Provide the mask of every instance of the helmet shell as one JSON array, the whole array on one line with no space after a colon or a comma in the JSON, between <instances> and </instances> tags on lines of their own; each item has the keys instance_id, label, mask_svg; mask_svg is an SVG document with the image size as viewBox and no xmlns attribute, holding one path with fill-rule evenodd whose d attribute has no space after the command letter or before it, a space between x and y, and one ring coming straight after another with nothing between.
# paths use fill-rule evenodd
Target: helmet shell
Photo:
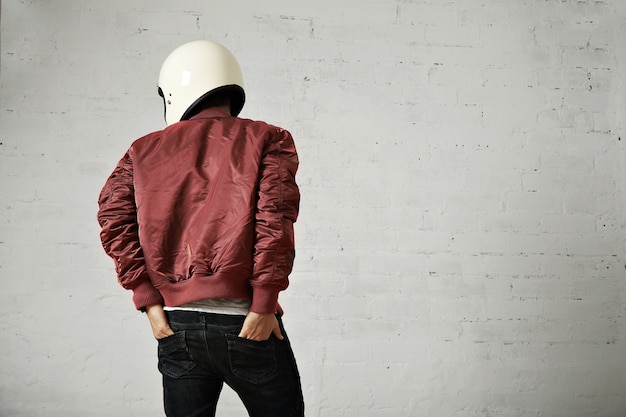
<instances>
[{"instance_id":1,"label":"helmet shell","mask_svg":"<svg viewBox=\"0 0 626 417\"><path fill-rule=\"evenodd\" d=\"M195 108L206 99L219 93L228 95L231 100L231 115L237 116L243 107L245 100L244 82L241 69L234 55L221 44L206 40L198 40L183 44L170 53L161 66L158 83L158 90L164 101L166 123L170 125L179 121L188 119L194 112Z\"/></svg>"}]
</instances>

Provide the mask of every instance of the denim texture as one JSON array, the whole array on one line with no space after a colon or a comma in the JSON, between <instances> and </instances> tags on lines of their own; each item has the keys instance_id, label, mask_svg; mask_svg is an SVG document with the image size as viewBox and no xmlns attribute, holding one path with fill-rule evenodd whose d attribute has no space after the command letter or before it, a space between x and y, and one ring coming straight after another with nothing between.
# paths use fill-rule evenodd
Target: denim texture
<instances>
[{"instance_id":1,"label":"denim texture","mask_svg":"<svg viewBox=\"0 0 626 417\"><path fill-rule=\"evenodd\" d=\"M304 417L304 406L299 374L294 356L280 317L278 317L284 340L278 340L273 335L266 341L258 342L237 337L246 317L185 311L166 311L168 319L175 334L158 341L158 366L163 378L164 402L167 417L215 417L216 406L224 383L228 384L239 396L248 411L250 417Z\"/></svg>"}]
</instances>

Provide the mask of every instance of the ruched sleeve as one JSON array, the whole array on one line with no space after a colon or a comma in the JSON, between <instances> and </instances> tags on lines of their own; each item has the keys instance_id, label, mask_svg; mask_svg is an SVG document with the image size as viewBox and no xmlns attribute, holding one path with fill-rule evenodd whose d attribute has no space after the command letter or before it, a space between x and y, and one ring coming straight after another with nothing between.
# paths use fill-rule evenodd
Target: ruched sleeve
<instances>
[{"instance_id":1,"label":"ruched sleeve","mask_svg":"<svg viewBox=\"0 0 626 417\"><path fill-rule=\"evenodd\" d=\"M101 229L100 237L104 250L114 261L119 283L126 289L133 291L133 301L137 309L142 309L148 305L163 303L162 295L153 287L147 272L138 233L137 212L134 193L133 168L131 153L130 149L120 161L106 182L99 196L99 209L97 216Z\"/></svg>"},{"instance_id":2,"label":"ruched sleeve","mask_svg":"<svg viewBox=\"0 0 626 417\"><path fill-rule=\"evenodd\" d=\"M258 194L255 219L255 246L253 275L250 283L253 289L253 297L251 311L258 313L273 313L277 311L278 293L287 288L295 256L293 223L297 220L300 196L295 177L299 162L293 139L288 131L278 128L265 146L260 168Z\"/></svg>"}]
</instances>

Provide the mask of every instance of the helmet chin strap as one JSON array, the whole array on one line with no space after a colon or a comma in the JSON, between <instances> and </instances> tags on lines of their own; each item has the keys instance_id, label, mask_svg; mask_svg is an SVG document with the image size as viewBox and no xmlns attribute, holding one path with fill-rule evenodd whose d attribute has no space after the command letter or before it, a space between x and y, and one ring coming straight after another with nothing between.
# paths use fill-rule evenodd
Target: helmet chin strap
<instances>
[{"instance_id":1,"label":"helmet chin strap","mask_svg":"<svg viewBox=\"0 0 626 417\"><path fill-rule=\"evenodd\" d=\"M163 100L163 108L164 108L163 112L163 116L166 123L167 125L167 108L165 98L165 96L161 88L159 86L158 88L158 92L159 96L161 96Z\"/></svg>"}]
</instances>

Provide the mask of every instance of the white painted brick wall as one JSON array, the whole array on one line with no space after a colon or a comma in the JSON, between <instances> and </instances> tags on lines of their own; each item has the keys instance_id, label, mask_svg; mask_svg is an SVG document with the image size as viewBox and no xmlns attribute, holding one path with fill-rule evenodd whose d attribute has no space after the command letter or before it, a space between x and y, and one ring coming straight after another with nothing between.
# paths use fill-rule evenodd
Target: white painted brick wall
<instances>
[{"instance_id":1,"label":"white painted brick wall","mask_svg":"<svg viewBox=\"0 0 626 417\"><path fill-rule=\"evenodd\" d=\"M155 88L159 65L172 48L191 39L208 38L225 43L238 57L246 74L249 101L242 115L282 125L294 133L302 161L299 177L303 198L297 230L298 255L290 289L284 294L285 320L299 360L309 417L497 416L502 417L626 417L625 151L626 3L622 0L415 0L224 2L145 0L78 1L6 0L1 2L0 153L0 415L4 417L162 416L154 343L145 317L133 310L129 295L116 284L111 262L100 249L95 218L97 192L131 140L163 126L161 103ZM218 412L222 417L246 414L233 393L226 389Z\"/></svg>"}]
</instances>

